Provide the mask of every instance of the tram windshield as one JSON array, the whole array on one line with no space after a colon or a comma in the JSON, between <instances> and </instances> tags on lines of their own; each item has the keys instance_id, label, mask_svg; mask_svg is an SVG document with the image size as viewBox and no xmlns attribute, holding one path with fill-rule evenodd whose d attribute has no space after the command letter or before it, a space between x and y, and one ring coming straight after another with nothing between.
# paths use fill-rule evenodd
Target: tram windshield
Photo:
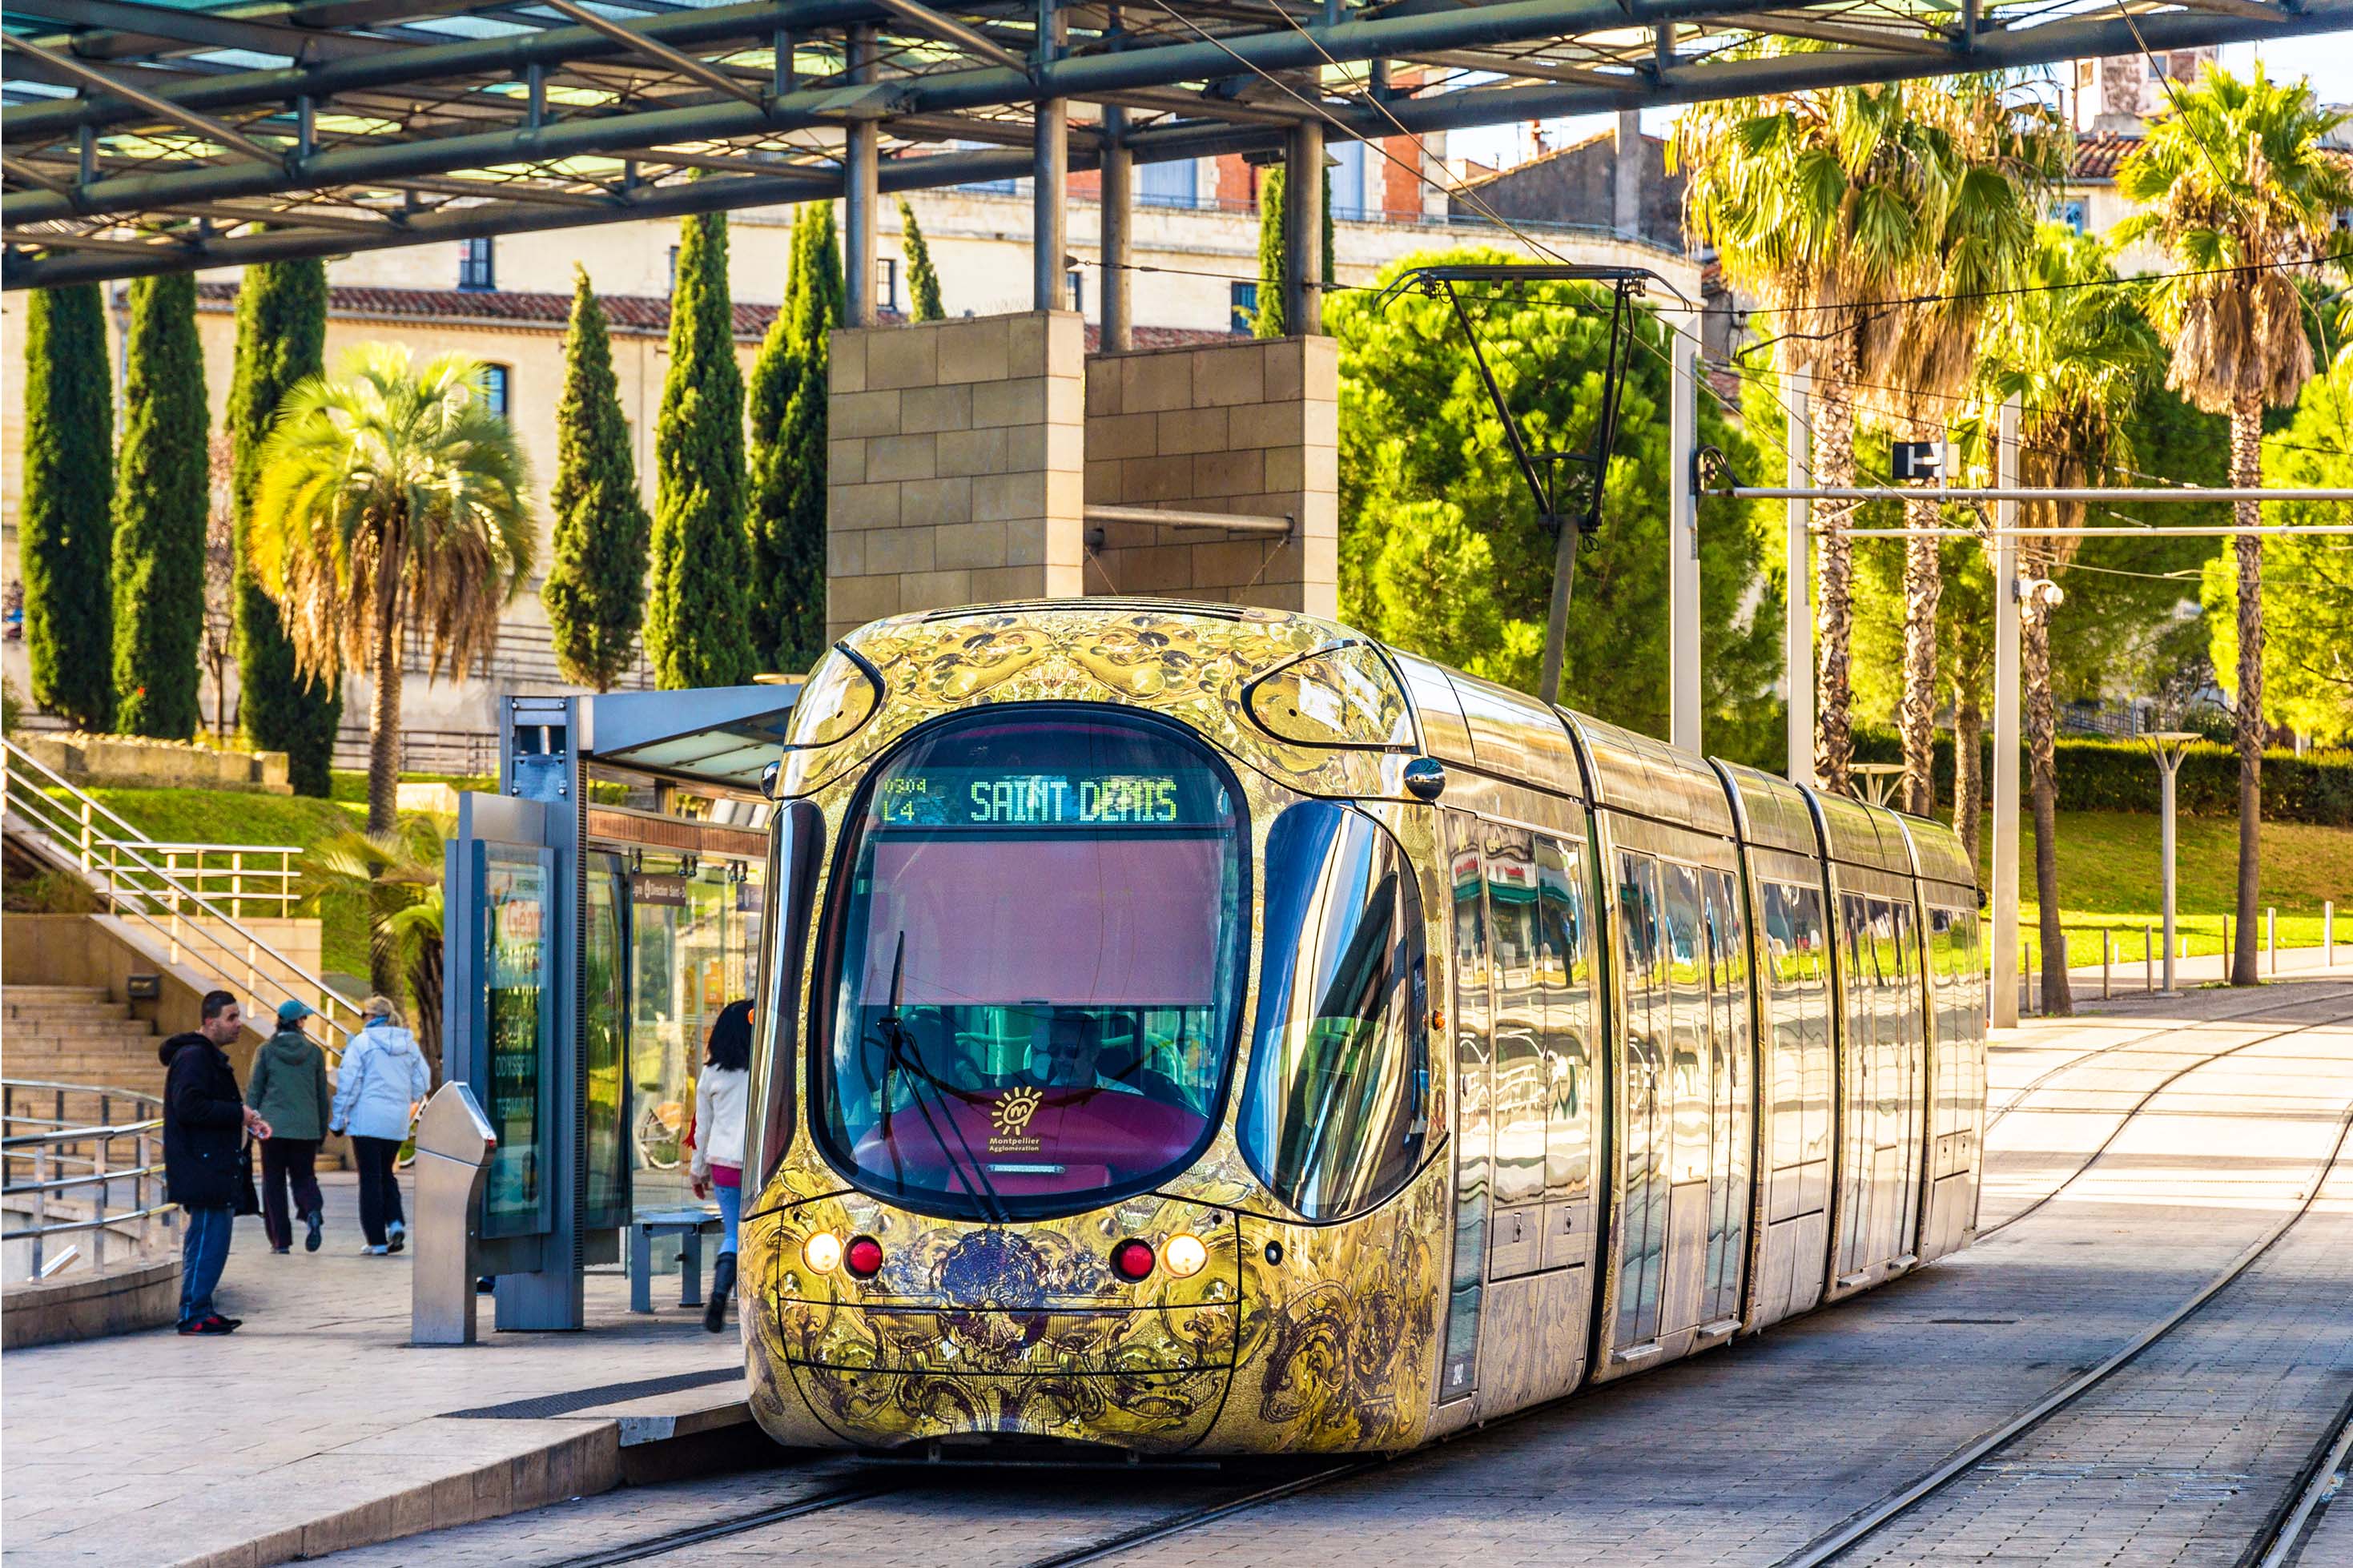
<instances>
[{"instance_id":1,"label":"tram windshield","mask_svg":"<svg viewBox=\"0 0 2353 1568\"><path fill-rule=\"evenodd\" d=\"M817 1058L816 1120L830 1157L866 1189L923 1208L983 1218L1039 1217L1143 1189L1192 1158L1212 1131L1234 1045L1248 927L1244 822L1235 784L1222 764L1172 726L1130 715L1030 709L955 719L921 733L876 773L853 828L847 890L832 915L829 1039Z\"/></svg>"}]
</instances>

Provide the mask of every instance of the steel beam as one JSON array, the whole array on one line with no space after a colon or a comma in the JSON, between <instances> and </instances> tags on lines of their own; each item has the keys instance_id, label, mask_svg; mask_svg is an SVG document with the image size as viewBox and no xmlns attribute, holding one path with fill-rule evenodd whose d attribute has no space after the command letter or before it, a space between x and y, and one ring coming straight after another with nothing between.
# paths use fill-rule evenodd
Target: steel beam
<instances>
[{"instance_id":1,"label":"steel beam","mask_svg":"<svg viewBox=\"0 0 2353 1568\"><path fill-rule=\"evenodd\" d=\"M403 50L405 45L359 35L326 33L216 12L186 10L126 0L10 0L7 9L41 17L77 29L108 29L125 37L153 41L153 46L239 50L281 55L300 64ZM61 40L42 40L61 47Z\"/></svg>"},{"instance_id":2,"label":"steel beam","mask_svg":"<svg viewBox=\"0 0 2353 1568\"><path fill-rule=\"evenodd\" d=\"M762 93L710 64L635 29L590 11L571 0L538 0L548 8L616 43L642 58L739 100L756 106L765 102Z\"/></svg>"},{"instance_id":3,"label":"steel beam","mask_svg":"<svg viewBox=\"0 0 2353 1568\"><path fill-rule=\"evenodd\" d=\"M1042 311L1069 309L1073 305L1064 289L1068 245L1068 177L1069 172L1068 103L1058 98L1041 97L1033 108L1032 196L1033 310ZM1040 79L1062 54L1067 36L1067 16L1058 0L1037 0L1038 44L1032 68Z\"/></svg>"},{"instance_id":4,"label":"steel beam","mask_svg":"<svg viewBox=\"0 0 2353 1568\"><path fill-rule=\"evenodd\" d=\"M997 44L983 34L911 0L876 0L879 5L895 17L923 32L952 43L972 56L1011 69L1026 70L1027 67L1020 56Z\"/></svg>"},{"instance_id":5,"label":"steel beam","mask_svg":"<svg viewBox=\"0 0 2353 1568\"><path fill-rule=\"evenodd\" d=\"M1324 123L1310 120L1293 126L1289 133L1282 211L1284 259L1282 280L1284 323L1288 335L1321 336L1324 285L1323 211L1324 161Z\"/></svg>"},{"instance_id":6,"label":"steel beam","mask_svg":"<svg viewBox=\"0 0 2353 1568\"><path fill-rule=\"evenodd\" d=\"M1134 159L1122 142L1126 110L1113 105L1103 111L1106 142L1102 159L1100 237L1101 273L1101 348L1103 353L1125 353L1133 348L1132 246L1134 216Z\"/></svg>"},{"instance_id":7,"label":"steel beam","mask_svg":"<svg viewBox=\"0 0 2353 1568\"><path fill-rule=\"evenodd\" d=\"M262 163L282 168L283 153L251 140L240 132L206 116L173 104L120 79L28 40L10 35L0 35L6 47L81 81L87 90L95 90L125 99L149 112Z\"/></svg>"},{"instance_id":8,"label":"steel beam","mask_svg":"<svg viewBox=\"0 0 2353 1568\"><path fill-rule=\"evenodd\" d=\"M871 328L877 321L877 232L879 221L879 128L872 121L862 121L849 126L844 163L844 253L847 325ZM871 76L873 44L870 28L853 28L849 44L849 74L853 82L862 83Z\"/></svg>"}]
</instances>

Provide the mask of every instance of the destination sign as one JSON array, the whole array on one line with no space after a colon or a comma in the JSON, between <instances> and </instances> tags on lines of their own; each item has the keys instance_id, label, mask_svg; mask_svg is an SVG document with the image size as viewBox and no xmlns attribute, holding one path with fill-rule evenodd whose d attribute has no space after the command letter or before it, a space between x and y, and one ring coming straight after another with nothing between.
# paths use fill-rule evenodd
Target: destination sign
<instances>
[{"instance_id":1,"label":"destination sign","mask_svg":"<svg viewBox=\"0 0 2353 1568\"><path fill-rule=\"evenodd\" d=\"M919 769L888 777L880 784L877 813L885 826L978 827L1209 826L1221 820L1222 792L1212 779L1200 774L1145 773L1018 773L980 769Z\"/></svg>"}]
</instances>

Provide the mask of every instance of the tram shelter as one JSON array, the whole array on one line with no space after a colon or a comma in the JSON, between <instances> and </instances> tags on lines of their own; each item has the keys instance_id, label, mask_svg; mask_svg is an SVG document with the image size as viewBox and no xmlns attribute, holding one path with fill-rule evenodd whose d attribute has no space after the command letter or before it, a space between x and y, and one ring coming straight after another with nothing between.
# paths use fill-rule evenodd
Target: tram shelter
<instances>
[{"instance_id":1,"label":"tram shelter","mask_svg":"<svg viewBox=\"0 0 2353 1568\"><path fill-rule=\"evenodd\" d=\"M445 868L447 1076L470 1086L499 1137L478 1212L481 1271L495 1277L497 1329L564 1330L583 1327L583 1269L622 1257L622 1232L641 1216L687 1206L691 1090L710 1023L728 1002L753 995L763 931L768 809L759 775L776 757L799 686L786 683L678 691L507 699L502 710L497 792L462 794Z\"/></svg>"}]
</instances>

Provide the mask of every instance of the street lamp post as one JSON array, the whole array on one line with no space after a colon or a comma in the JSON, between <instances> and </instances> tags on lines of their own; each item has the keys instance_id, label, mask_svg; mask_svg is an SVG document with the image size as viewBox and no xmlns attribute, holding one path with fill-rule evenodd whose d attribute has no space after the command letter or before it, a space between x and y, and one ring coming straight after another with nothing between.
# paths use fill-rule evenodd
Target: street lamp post
<instances>
[{"instance_id":1,"label":"street lamp post","mask_svg":"<svg viewBox=\"0 0 2353 1568\"><path fill-rule=\"evenodd\" d=\"M2175 993L2176 932L2176 777L2188 744L2200 738L2191 731L2158 731L2147 732L2140 738L2148 744L2160 770L2160 791L2163 946L2163 993L2168 994Z\"/></svg>"}]
</instances>

